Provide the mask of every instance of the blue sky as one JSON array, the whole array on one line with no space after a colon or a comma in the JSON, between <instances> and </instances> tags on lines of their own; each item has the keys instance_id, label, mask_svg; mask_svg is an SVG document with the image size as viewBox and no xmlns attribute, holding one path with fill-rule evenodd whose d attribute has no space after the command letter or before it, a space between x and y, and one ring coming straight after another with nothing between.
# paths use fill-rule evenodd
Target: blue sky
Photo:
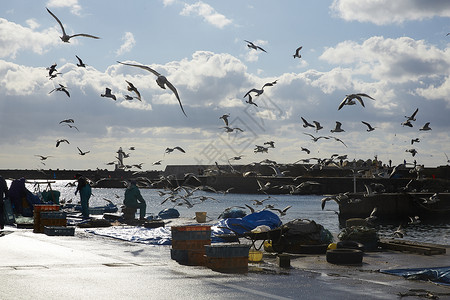
<instances>
[{"instance_id":1,"label":"blue sky","mask_svg":"<svg viewBox=\"0 0 450 300\"><path fill-rule=\"evenodd\" d=\"M0 134L0 168L40 168L79 169L112 168L105 163L115 160L115 152L121 147L130 155L125 164L143 164L144 169L163 169L167 164L226 163L231 157L243 155L240 163L259 162L267 158L285 164L313 157L327 158L333 154L348 155L349 160L378 158L384 162L392 160L393 164L416 161L427 166L445 165L450 154L450 77L450 21L450 1L333 0L327 1L88 1L74 0L24 1L5 1L0 9ZM146 65L165 75L176 88L188 117L183 115L173 93L158 86L152 73L135 67L120 65L117 61ZM345 94L366 93L376 100L364 99L365 107L358 104L337 109ZM86 33L102 38L73 37L68 44L60 41L61 29L46 7L60 19L68 34ZM252 97L258 107L246 103L243 97L248 90L276 80L277 84L265 88L263 95ZM142 101L124 99L128 92L125 80L132 82L142 94ZM317 132L310 128L303 128L300 117L321 123L324 128ZM229 114L230 126L242 128L243 132L225 133L222 114ZM273 140L276 146L265 153L254 153L255 146ZM400 125L417 107L419 111L412 128ZM347 147L331 138L313 142L305 133L342 139ZM50 80L46 68L54 63L61 74ZM187 152L164 154L166 147L182 146ZM71 98L59 91L48 93L60 84L67 85ZM248 48L246 39L266 49L267 53ZM79 131L58 122L72 117ZM107 87L111 89L117 100L100 97ZM338 120L345 132L331 133ZM79 56L88 66L79 69L75 55ZM368 122L377 129L369 133L361 121ZM63 138L71 142L55 148L56 140ZM300 58L293 58L295 48L303 46ZM419 131L426 122L430 122L431 131ZM418 152L414 158L407 150L413 148ZM52 156L42 162L37 155ZM80 156L77 147L90 153ZM312 151L309 155L301 151L301 146ZM419 138L420 142L410 145L413 138ZM151 164L162 159L161 167Z\"/></svg>"}]
</instances>

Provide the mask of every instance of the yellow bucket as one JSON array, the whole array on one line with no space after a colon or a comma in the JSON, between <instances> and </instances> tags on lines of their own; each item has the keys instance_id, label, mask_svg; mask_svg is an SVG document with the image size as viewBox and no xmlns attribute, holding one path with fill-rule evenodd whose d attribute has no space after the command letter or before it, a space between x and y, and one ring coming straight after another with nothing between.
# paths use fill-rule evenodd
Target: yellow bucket
<instances>
[{"instance_id":1,"label":"yellow bucket","mask_svg":"<svg viewBox=\"0 0 450 300\"><path fill-rule=\"evenodd\" d=\"M206 216L207 212L196 212L196 222L201 223L205 223L206 221Z\"/></svg>"},{"instance_id":2,"label":"yellow bucket","mask_svg":"<svg viewBox=\"0 0 450 300\"><path fill-rule=\"evenodd\" d=\"M249 250L249 261L252 262L260 262L262 260L263 256L263 255L262 251L254 250Z\"/></svg>"}]
</instances>

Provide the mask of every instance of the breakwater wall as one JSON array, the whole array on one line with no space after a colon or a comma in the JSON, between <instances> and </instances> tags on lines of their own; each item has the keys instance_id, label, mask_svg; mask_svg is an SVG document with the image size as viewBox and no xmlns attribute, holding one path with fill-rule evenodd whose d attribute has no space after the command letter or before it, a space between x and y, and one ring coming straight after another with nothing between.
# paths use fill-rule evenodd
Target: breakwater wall
<instances>
[{"instance_id":1,"label":"breakwater wall","mask_svg":"<svg viewBox=\"0 0 450 300\"><path fill-rule=\"evenodd\" d=\"M103 170L99 169L93 170L62 170L58 169L54 170L50 169L44 170L29 170L27 169L19 170L4 169L0 171L0 175L7 179L17 179L23 177L26 179L49 180L75 180L75 174L81 174L93 181L97 181L103 178L112 178L123 179L123 180L140 176L146 177L150 179L156 179L160 175L160 171L145 171L141 172L137 176L135 171L118 170L116 171Z\"/></svg>"}]
</instances>

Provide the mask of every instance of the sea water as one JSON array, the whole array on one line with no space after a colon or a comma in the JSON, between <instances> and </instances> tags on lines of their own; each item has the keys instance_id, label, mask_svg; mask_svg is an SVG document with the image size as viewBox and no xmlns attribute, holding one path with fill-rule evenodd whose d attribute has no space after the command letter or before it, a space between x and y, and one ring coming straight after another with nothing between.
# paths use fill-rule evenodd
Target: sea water
<instances>
[{"instance_id":1,"label":"sea water","mask_svg":"<svg viewBox=\"0 0 450 300\"><path fill-rule=\"evenodd\" d=\"M321 210L321 203L322 195L282 195L219 193L206 192L201 190L195 191L193 195L187 198L191 203L199 203L190 208L186 205L175 205L182 200L174 202L169 200L161 204L170 194L160 196L159 192L169 192L166 190L140 188L141 193L147 204L147 215L157 216L160 211L167 208L175 208L180 212L180 216L186 218L195 218L195 212L200 211L207 212L207 223L214 223L225 209L235 206L244 207L246 212L251 213L245 204L257 210L263 210L266 205L271 205L282 210L288 206L292 206L286 211L286 215L280 217L283 223L296 219L304 219L313 220L336 235L343 229L339 222L338 214L339 208L335 201L327 201L325 209ZM431 224L422 223L414 225L404 225L405 235L404 240L450 245L450 219L446 222L439 222ZM120 207L123 203L125 188L93 188L89 206L102 206L108 203L105 199L109 200ZM74 181L66 180L56 180L52 185L52 189L60 191L60 200L69 201L76 204L79 200L79 194L75 195L76 186L66 186ZM380 237L393 237L393 233L398 227L400 223L377 225L376 228ZM31 184L27 184L28 190L35 192L39 190L38 186ZM199 196L213 197L202 201L194 198ZM263 201L263 205L256 205L254 200ZM185 191L180 191L179 195L184 195ZM46 185L41 185L40 189L44 189Z\"/></svg>"}]
</instances>

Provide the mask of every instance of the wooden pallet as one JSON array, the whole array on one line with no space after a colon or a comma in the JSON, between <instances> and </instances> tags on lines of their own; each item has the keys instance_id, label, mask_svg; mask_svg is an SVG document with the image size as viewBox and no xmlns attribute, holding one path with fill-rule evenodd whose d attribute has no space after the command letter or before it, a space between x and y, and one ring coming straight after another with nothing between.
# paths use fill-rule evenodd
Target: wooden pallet
<instances>
[{"instance_id":1,"label":"wooden pallet","mask_svg":"<svg viewBox=\"0 0 450 300\"><path fill-rule=\"evenodd\" d=\"M430 244L407 241L404 241L388 239L383 239L379 241L378 245L384 249L399 251L405 251L412 252L420 254L428 255L432 255L445 254L446 252L446 248L441 246Z\"/></svg>"}]
</instances>

